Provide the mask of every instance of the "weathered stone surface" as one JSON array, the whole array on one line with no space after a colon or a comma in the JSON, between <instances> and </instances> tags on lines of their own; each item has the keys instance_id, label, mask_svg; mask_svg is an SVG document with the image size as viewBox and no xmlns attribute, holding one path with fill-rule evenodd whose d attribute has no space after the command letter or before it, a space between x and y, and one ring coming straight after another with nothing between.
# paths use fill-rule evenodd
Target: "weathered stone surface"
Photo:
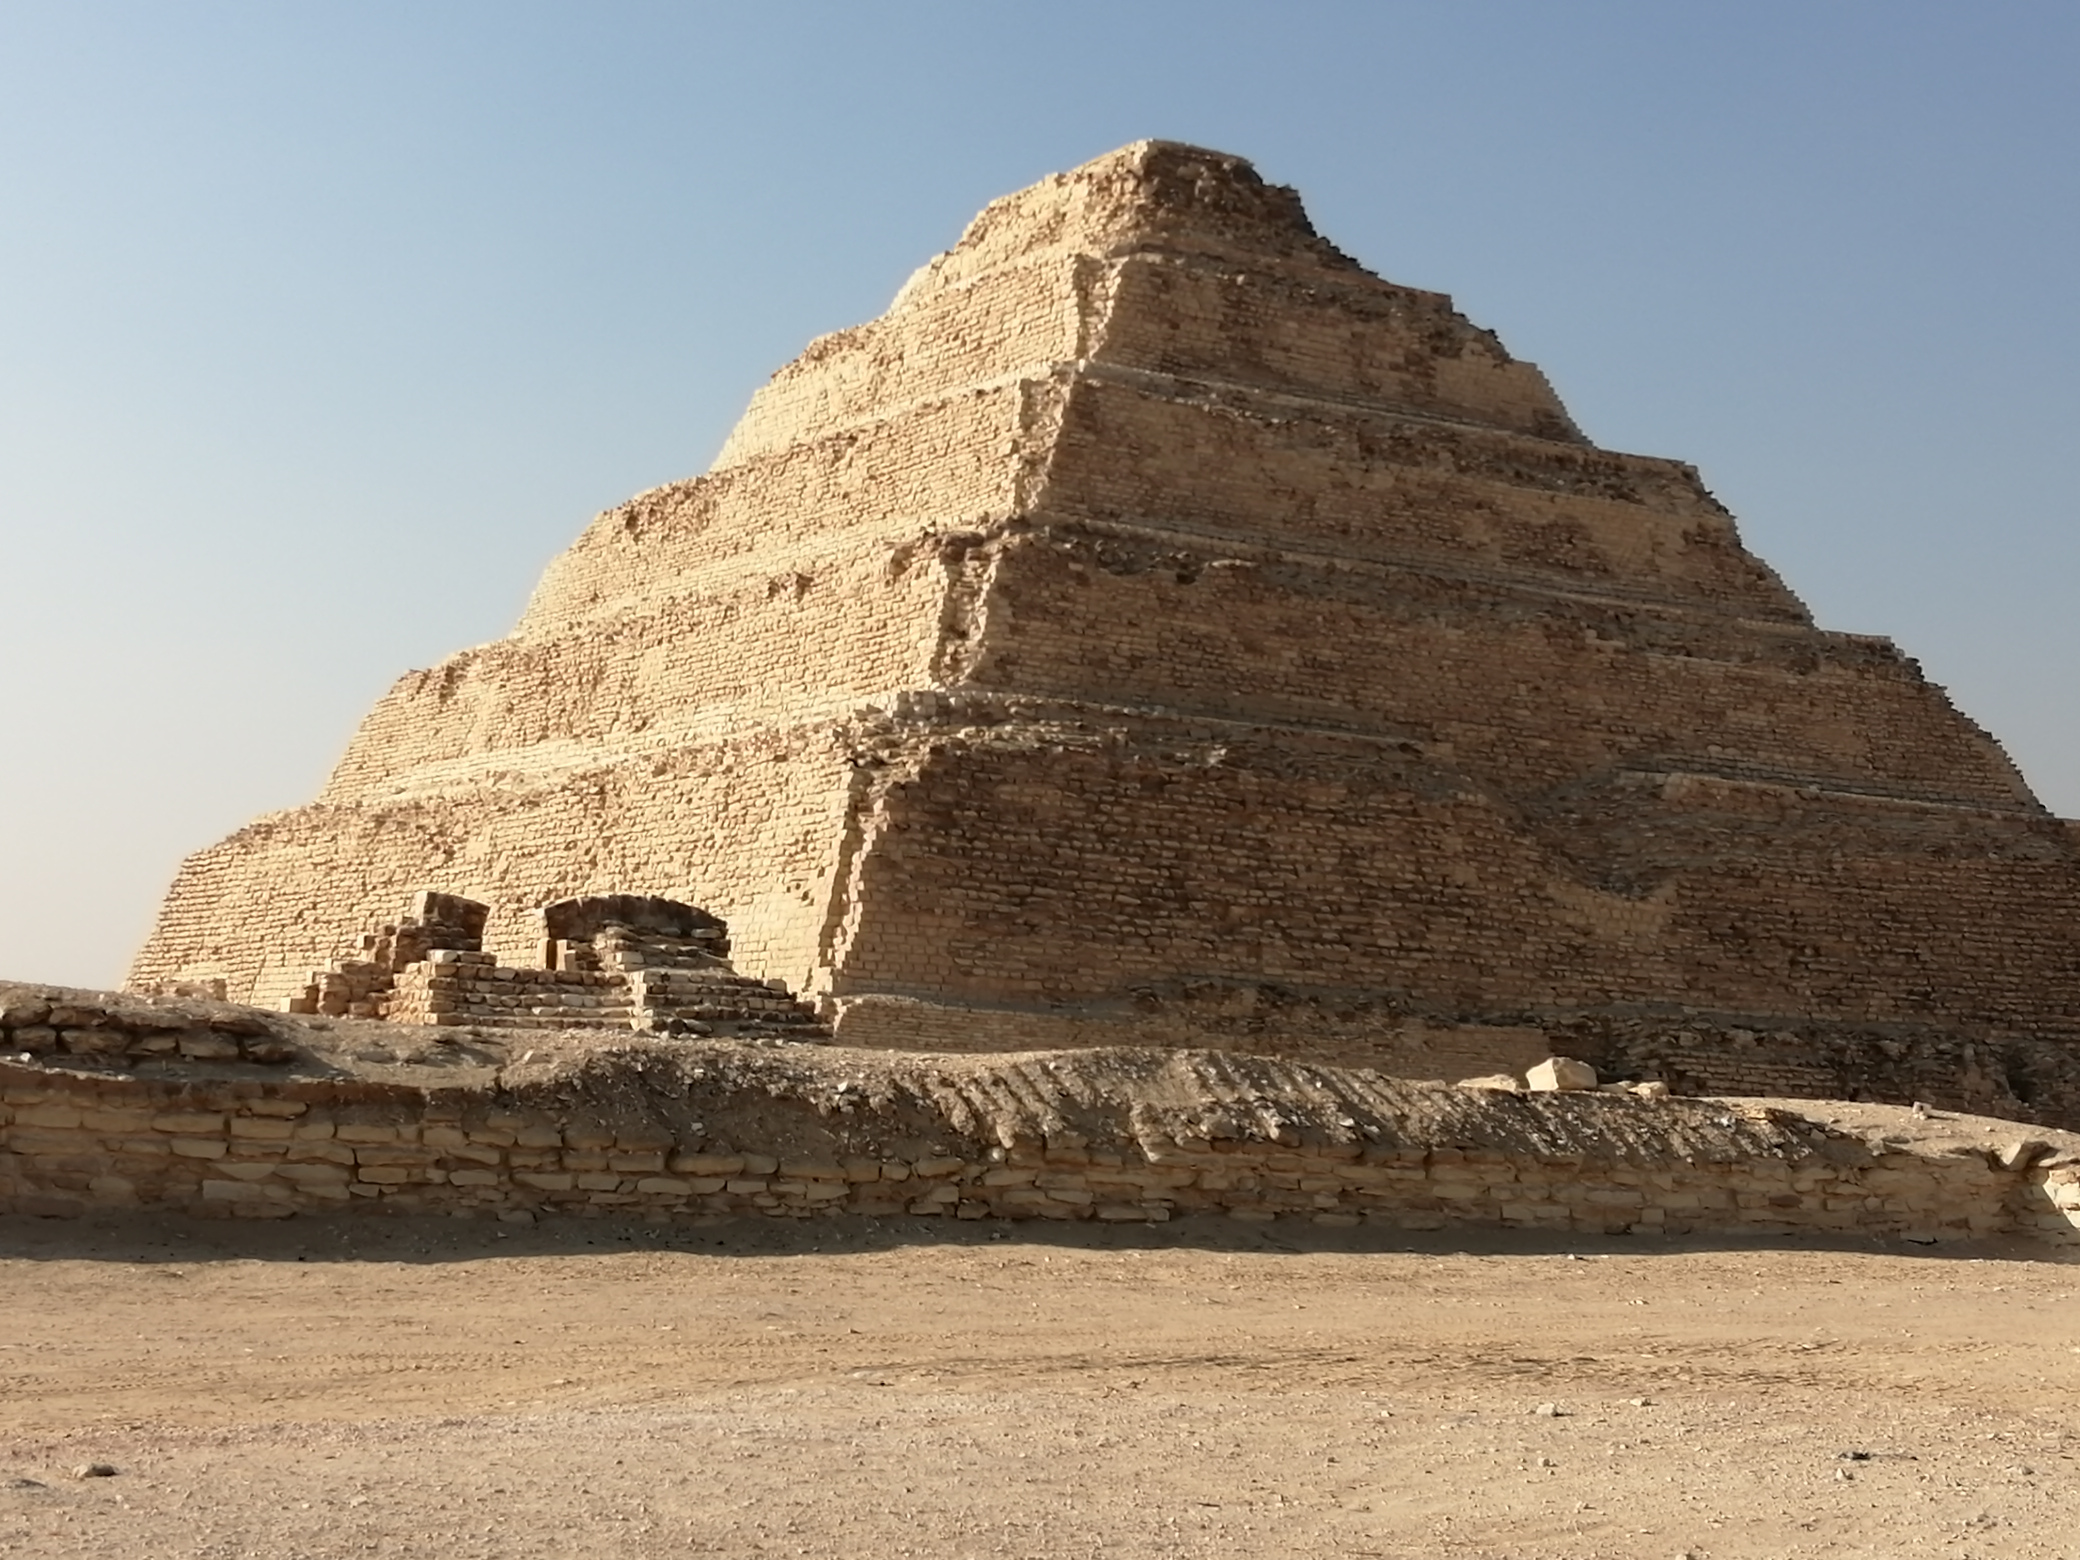
<instances>
[{"instance_id":1,"label":"weathered stone surface","mask_svg":"<svg viewBox=\"0 0 2080 1560\"><path fill-rule=\"evenodd\" d=\"M529 963L505 965L479 945L488 907L454 895L422 891L411 896L401 914L362 933L357 949L310 972L281 1002L286 1011L445 1027L480 1025L526 1029L627 1029L678 1036L715 1034L820 1041L829 1035L813 1010L793 998L783 982L739 975L729 966L727 925L705 910L661 897L620 894L586 896L542 907ZM281 1060L278 1040L244 1041L243 1053L255 1060Z\"/></svg>"},{"instance_id":2,"label":"weathered stone surface","mask_svg":"<svg viewBox=\"0 0 2080 1560\"><path fill-rule=\"evenodd\" d=\"M0 981L0 1054L84 1058L97 1064L128 1066L176 1055L197 1059L284 1064L298 1057L294 1026L273 1016L208 998L148 999L120 994Z\"/></svg>"},{"instance_id":3,"label":"weathered stone surface","mask_svg":"<svg viewBox=\"0 0 2080 1560\"><path fill-rule=\"evenodd\" d=\"M1103 1050L964 1060L830 1050L624 1041L562 1048L523 1071L486 1069L465 1085L405 1086L317 1071L198 1077L0 1062L0 1211L70 1218L99 1209L174 1208L243 1218L347 1208L531 1217L545 1211L613 1209L656 1217L908 1212L924 1217L1157 1221L1190 1211L1432 1228L1451 1222L1594 1233L1837 1232L1960 1240L2003 1231L2080 1242L2080 1134L2047 1133L2009 1170L1990 1163L1992 1122L1892 1112L1854 1132L1755 1102L1657 1100L1595 1090L1504 1095L1238 1054ZM454 1121L497 1120L500 1144L455 1140ZM847 1111L830 1109L835 1084L851 1081L861 1098ZM339 1131L346 1140L277 1136L308 1125ZM651 1147L523 1147L520 1140L553 1143ZM1896 1127L1967 1137L1901 1138ZM1276 1119L1253 1108L1277 1099Z\"/></svg>"},{"instance_id":4,"label":"weathered stone surface","mask_svg":"<svg viewBox=\"0 0 2080 1560\"><path fill-rule=\"evenodd\" d=\"M1559 1092L1593 1090L1599 1085L1596 1069L1586 1063L1566 1057L1552 1057L1529 1069L1526 1076L1527 1087L1534 1092Z\"/></svg>"}]
</instances>

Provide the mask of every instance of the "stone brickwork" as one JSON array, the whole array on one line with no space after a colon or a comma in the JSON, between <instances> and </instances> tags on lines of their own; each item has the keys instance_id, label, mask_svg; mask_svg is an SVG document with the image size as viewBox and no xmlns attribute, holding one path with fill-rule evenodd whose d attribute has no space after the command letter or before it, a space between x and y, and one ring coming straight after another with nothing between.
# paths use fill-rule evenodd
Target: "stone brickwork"
<instances>
[{"instance_id":1,"label":"stone brickwork","mask_svg":"<svg viewBox=\"0 0 2080 1560\"><path fill-rule=\"evenodd\" d=\"M0 982L0 1054L21 1063L67 1067L129 1068L142 1063L199 1062L285 1063L299 1055L297 1026L259 1012L188 994L149 1000L67 988Z\"/></svg>"},{"instance_id":2,"label":"stone brickwork","mask_svg":"<svg viewBox=\"0 0 2080 1560\"><path fill-rule=\"evenodd\" d=\"M487 907L459 896L429 892L414 894L399 919L380 923L359 938L356 951L310 973L301 990L282 1005L287 1012L377 1018L389 1016L396 984L407 972L438 952L476 954L480 949Z\"/></svg>"},{"instance_id":3,"label":"stone brickwork","mask_svg":"<svg viewBox=\"0 0 2080 1560\"><path fill-rule=\"evenodd\" d=\"M2080 1031L2080 834L2044 811L1999 748L1887 641L1820 630L1686 464L1593 446L1540 375L1437 295L1384 282L1315 234L1296 197L1223 154L1149 141L995 202L872 323L818 340L760 391L712 469L605 512L547 572L513 634L402 678L364 722L317 802L260 820L182 866L132 982L219 981L233 999L278 1004L416 886L482 901L494 969L541 968L534 906L626 888L709 906L732 925L741 969L788 982L868 1039L873 1015L913 1002L980 1046L1034 1036L1222 1035L1220 1008L1176 995L1208 986L1300 993L1322 1013L1414 1015L1431 1033L1571 1032L1596 1015L1656 1004L1698 1036L1724 1016L1776 1036L1775 1085L1842 1075L1828 1038L1856 1027L1932 1039L1931 1057L2029 1054L2038 1112L2066 1112ZM1393 1062L1407 1025L1336 1020L1338 1056ZM1308 1043L1272 1026L1253 1044Z\"/></svg>"},{"instance_id":4,"label":"stone brickwork","mask_svg":"<svg viewBox=\"0 0 2080 1560\"><path fill-rule=\"evenodd\" d=\"M492 955L437 952L404 975L381 1016L395 1022L445 1026L480 1025L557 1031L596 1028L649 1030L662 1033L774 1033L801 1041L825 1038L829 1032L811 1011L781 988L724 970L653 968L535 970L499 966Z\"/></svg>"},{"instance_id":5,"label":"stone brickwork","mask_svg":"<svg viewBox=\"0 0 2080 1560\"><path fill-rule=\"evenodd\" d=\"M2012 1234L2080 1244L2080 1139L1985 1150L1900 1145L1839 1133L1788 1112L1604 1094L1523 1096L1391 1082L1372 1074L1282 1070L1210 1053L1167 1064L1146 1053L1094 1053L1081 1067L1047 1055L954 1077L925 1068L847 1076L858 1057L820 1051L818 1071L762 1070L717 1046L597 1057L589 1073L492 1088L419 1089L342 1080L172 1080L57 1073L0 1061L0 1212L62 1215L143 1207L264 1218L344 1210L524 1216L555 1212L631 1216L864 1214L956 1218L1159 1221L1190 1212L1422 1230L1477 1225L1581 1234L1893 1235L1928 1241Z\"/></svg>"},{"instance_id":6,"label":"stone brickwork","mask_svg":"<svg viewBox=\"0 0 2080 1560\"><path fill-rule=\"evenodd\" d=\"M426 892L415 895L403 916L362 935L360 953L313 972L287 1011L437 1026L485 1025L543 1030L633 1029L672 1034L775 1034L794 1039L821 1039L829 1034L814 1012L790 995L783 983L736 975L727 960L730 944L726 923L702 910L662 898L621 894L568 899L540 909L537 948L543 967L507 966L478 946L488 907L456 896Z\"/></svg>"}]
</instances>

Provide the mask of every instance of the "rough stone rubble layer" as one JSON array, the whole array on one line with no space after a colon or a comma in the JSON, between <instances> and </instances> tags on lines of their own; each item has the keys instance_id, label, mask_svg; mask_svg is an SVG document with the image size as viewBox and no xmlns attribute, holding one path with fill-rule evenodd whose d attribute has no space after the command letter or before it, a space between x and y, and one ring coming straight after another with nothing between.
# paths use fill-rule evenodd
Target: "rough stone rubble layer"
<instances>
[{"instance_id":1,"label":"rough stone rubble layer","mask_svg":"<svg viewBox=\"0 0 2080 1560\"><path fill-rule=\"evenodd\" d=\"M1894 1235L1928 1241L2012 1234L2080 1241L2080 1135L1887 1112L1862 1132L1761 1102L1646 1098L1606 1092L1525 1094L1410 1082L1374 1073L1217 1052L1105 1049L966 1058L796 1045L542 1037L517 1054L484 1036L433 1030L449 1043L376 1063L365 1037L407 1027L285 1019L304 1041L287 1063L149 1061L126 1073L0 1059L0 1211L64 1216L139 1206L262 1217L342 1210L531 1216L559 1212L654 1217L847 1214L1159 1221L1190 1212L1425 1229L1465 1223L1582 1233Z\"/></svg>"}]
</instances>

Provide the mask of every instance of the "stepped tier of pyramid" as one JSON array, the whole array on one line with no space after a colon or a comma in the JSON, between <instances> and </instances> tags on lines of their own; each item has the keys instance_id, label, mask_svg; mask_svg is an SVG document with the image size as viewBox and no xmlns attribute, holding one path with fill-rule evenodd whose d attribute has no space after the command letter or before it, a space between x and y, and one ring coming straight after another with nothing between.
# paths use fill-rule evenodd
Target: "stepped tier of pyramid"
<instances>
[{"instance_id":1,"label":"stepped tier of pyramid","mask_svg":"<svg viewBox=\"0 0 2080 1560\"><path fill-rule=\"evenodd\" d=\"M1315 234L1297 198L1233 156L1145 141L993 203L871 323L817 340L759 392L711 470L603 513L548 571L512 635L403 678L366 719L316 802L259 820L183 865L131 980L221 980L233 999L279 1004L412 891L451 892L489 906L485 946L528 951L537 907L576 896L630 892L697 904L728 920L739 970L803 990L849 1039L956 1046L1238 1035L1379 1061L1410 1036L1560 1034L1599 1015L1658 1015L1693 1038L1745 1034L1796 1074L1785 1037L1933 1046L1967 1080L2016 1035L2062 1048L2080 1027L2080 852L2000 750L1887 640L1819 630L1685 463L1600 450L1582 435L1542 376L1436 294L1384 282Z\"/></svg>"}]
</instances>

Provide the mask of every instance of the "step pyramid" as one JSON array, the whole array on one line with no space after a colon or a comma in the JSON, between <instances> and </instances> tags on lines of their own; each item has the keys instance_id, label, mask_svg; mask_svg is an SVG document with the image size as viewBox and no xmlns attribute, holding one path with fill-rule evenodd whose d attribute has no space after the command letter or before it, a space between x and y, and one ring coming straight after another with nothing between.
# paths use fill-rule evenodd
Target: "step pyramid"
<instances>
[{"instance_id":1,"label":"step pyramid","mask_svg":"<svg viewBox=\"0 0 2080 1560\"><path fill-rule=\"evenodd\" d=\"M725 917L741 969L820 999L844 1038L952 1046L1256 1031L1267 1045L1333 1034L1347 1060L1410 1026L1504 1035L1616 1012L1721 1014L1806 1035L1832 1023L1954 1038L1966 1069L1974 1036L2074 1037L2080 993L2080 852L1996 745L1887 640L1821 630L1686 464L1596 448L1540 375L1436 294L1384 282L1316 234L1296 197L1233 156L1150 140L994 202L871 323L819 339L759 392L708 474L655 489L601 515L547 572L512 635L403 678L366 719L316 802L259 820L183 865L132 980L221 979L232 996L270 1004L410 890L439 889L489 904L486 947L524 946L534 906L601 891L669 895Z\"/></svg>"}]
</instances>

